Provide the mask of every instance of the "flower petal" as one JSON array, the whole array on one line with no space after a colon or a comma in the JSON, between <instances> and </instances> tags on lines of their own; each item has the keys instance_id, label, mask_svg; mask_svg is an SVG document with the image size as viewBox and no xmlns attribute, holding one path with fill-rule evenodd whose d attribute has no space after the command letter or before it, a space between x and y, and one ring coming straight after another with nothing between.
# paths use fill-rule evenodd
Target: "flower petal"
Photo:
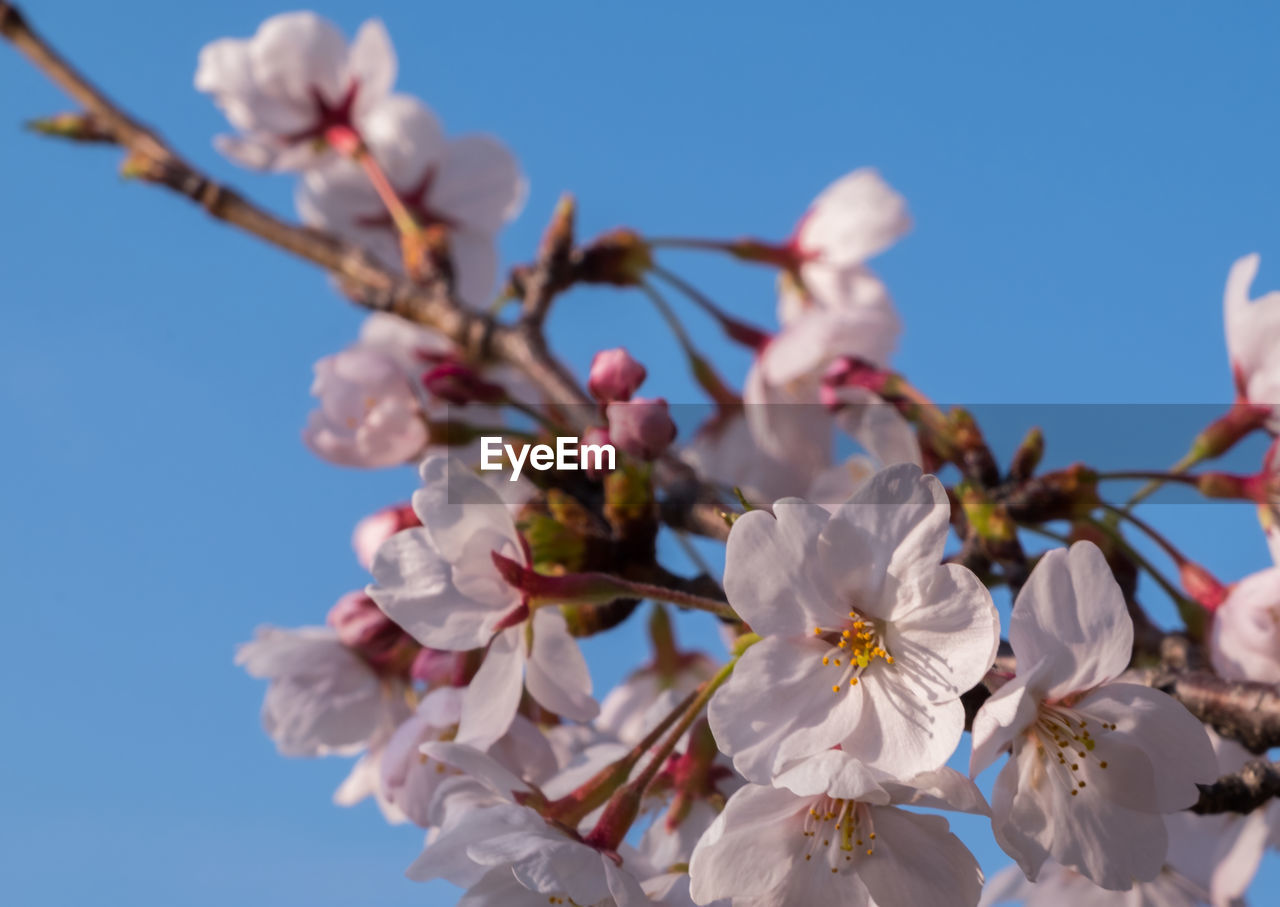
<instances>
[{"instance_id":1,"label":"flower petal","mask_svg":"<svg viewBox=\"0 0 1280 907\"><path fill-rule=\"evenodd\" d=\"M1090 542L1077 542L1068 549L1049 550L1041 559L1017 597L1009 625L1009 639L1021 666L1044 665L1041 676L1045 698L1055 699L1073 692L1089 690L1115 678L1126 669L1132 652L1133 626L1120 589L1101 551Z\"/></svg>"},{"instance_id":2,"label":"flower petal","mask_svg":"<svg viewBox=\"0 0 1280 907\"><path fill-rule=\"evenodd\" d=\"M556 611L543 607L535 612L533 618L533 644L525 668L525 681L530 695L543 707L564 718L577 721L590 721L598 714L599 708L591 696L591 679L586 662L577 644L567 630L564 617Z\"/></svg>"},{"instance_id":3,"label":"flower petal","mask_svg":"<svg viewBox=\"0 0 1280 907\"><path fill-rule=\"evenodd\" d=\"M462 715L456 740L483 750L489 747L507 732L515 717L523 690L523 673L525 658L522 642L523 624L505 630L494 638L477 673L466 690Z\"/></svg>"}]
</instances>

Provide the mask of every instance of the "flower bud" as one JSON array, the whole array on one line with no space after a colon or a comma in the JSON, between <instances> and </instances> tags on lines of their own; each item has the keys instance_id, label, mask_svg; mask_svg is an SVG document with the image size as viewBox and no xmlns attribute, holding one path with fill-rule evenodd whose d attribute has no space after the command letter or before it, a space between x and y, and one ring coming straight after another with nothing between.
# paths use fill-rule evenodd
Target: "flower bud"
<instances>
[{"instance_id":1,"label":"flower bud","mask_svg":"<svg viewBox=\"0 0 1280 907\"><path fill-rule=\"evenodd\" d=\"M667 401L662 398L636 398L630 401L609 403L606 411L610 439L615 446L630 455L643 460L652 460L661 455L676 437L677 429L670 416Z\"/></svg>"},{"instance_id":2,"label":"flower bud","mask_svg":"<svg viewBox=\"0 0 1280 907\"><path fill-rule=\"evenodd\" d=\"M330 610L325 622L336 631L339 641L365 659L375 671L404 671L420 647L380 609L372 599L362 591L347 593Z\"/></svg>"},{"instance_id":3,"label":"flower bud","mask_svg":"<svg viewBox=\"0 0 1280 907\"><path fill-rule=\"evenodd\" d=\"M404 529L422 525L409 502L382 509L360 520L353 531L352 544L358 563L367 570L371 568L372 563L378 549L388 538Z\"/></svg>"},{"instance_id":4,"label":"flower bud","mask_svg":"<svg viewBox=\"0 0 1280 907\"><path fill-rule=\"evenodd\" d=\"M593 357L588 380L588 388L591 394L603 403L609 403L629 400L646 378L646 369L623 348L619 347L613 349L600 351Z\"/></svg>"},{"instance_id":5,"label":"flower bud","mask_svg":"<svg viewBox=\"0 0 1280 907\"><path fill-rule=\"evenodd\" d=\"M1243 438L1266 424L1272 412L1271 407L1247 403L1238 403L1225 415L1216 420L1195 438L1192 444L1189 458L1194 462L1215 458L1225 453Z\"/></svg>"},{"instance_id":6,"label":"flower bud","mask_svg":"<svg viewBox=\"0 0 1280 907\"><path fill-rule=\"evenodd\" d=\"M505 401L508 395L501 386L485 380L471 367L455 361L442 363L426 371L421 378L423 385L431 395L454 405L464 405L473 403L496 404Z\"/></svg>"},{"instance_id":7,"label":"flower bud","mask_svg":"<svg viewBox=\"0 0 1280 907\"><path fill-rule=\"evenodd\" d=\"M607 456L597 457L593 454L589 456L583 449L589 447L602 447L611 443L607 430L597 427L585 429L581 436L579 450L579 462L583 464L588 477L594 480L600 477L608 471L605 467L611 459Z\"/></svg>"},{"instance_id":8,"label":"flower bud","mask_svg":"<svg viewBox=\"0 0 1280 907\"><path fill-rule=\"evenodd\" d=\"M605 234L583 248L578 270L579 279L586 283L601 283L619 286L635 286L641 283L645 274L653 265L651 250L643 238L633 231L625 229L618 229Z\"/></svg>"},{"instance_id":9,"label":"flower bud","mask_svg":"<svg viewBox=\"0 0 1280 907\"><path fill-rule=\"evenodd\" d=\"M1205 568L1189 560L1185 560L1178 565L1180 581L1186 594L1209 611L1213 611L1225 601L1229 590Z\"/></svg>"}]
</instances>

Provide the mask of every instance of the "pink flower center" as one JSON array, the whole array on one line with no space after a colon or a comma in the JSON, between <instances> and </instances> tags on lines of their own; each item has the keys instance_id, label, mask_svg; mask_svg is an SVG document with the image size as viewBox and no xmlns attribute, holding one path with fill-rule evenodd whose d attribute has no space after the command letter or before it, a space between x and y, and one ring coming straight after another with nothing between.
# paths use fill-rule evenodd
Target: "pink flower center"
<instances>
[{"instance_id":1,"label":"pink flower center","mask_svg":"<svg viewBox=\"0 0 1280 907\"><path fill-rule=\"evenodd\" d=\"M437 173L436 167L432 166L427 168L420 179L406 190L402 191L397 188L396 192L401 201L420 227L442 226L452 228L457 226L456 220L430 206L429 198ZM369 228L395 230L395 225L390 213L384 209L372 214L359 216L355 219L358 225Z\"/></svg>"},{"instance_id":2,"label":"pink flower center","mask_svg":"<svg viewBox=\"0 0 1280 907\"><path fill-rule=\"evenodd\" d=\"M860 678L875 660L883 660L886 665L894 665L894 657L884 648L881 632L874 621L868 620L851 609L848 621L842 626L831 629L814 626L814 636L828 643L835 651L823 653L822 664L841 668L839 682L832 686L833 692L839 692L843 688L851 689L857 686Z\"/></svg>"}]
</instances>

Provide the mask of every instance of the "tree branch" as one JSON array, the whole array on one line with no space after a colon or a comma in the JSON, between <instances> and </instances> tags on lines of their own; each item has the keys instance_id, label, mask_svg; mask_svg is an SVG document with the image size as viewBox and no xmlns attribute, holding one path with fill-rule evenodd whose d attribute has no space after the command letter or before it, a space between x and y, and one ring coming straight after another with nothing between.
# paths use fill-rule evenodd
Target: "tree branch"
<instances>
[{"instance_id":1,"label":"tree branch","mask_svg":"<svg viewBox=\"0 0 1280 907\"><path fill-rule=\"evenodd\" d=\"M436 278L416 283L395 272L360 248L318 231L284 221L208 177L176 154L165 141L114 103L35 32L17 7L0 0L0 32L26 57L94 117L104 133L129 152L129 172L167 188L202 206L210 215L334 273L354 301L368 309L389 312L437 330L477 358L500 357L524 372L550 399L564 404L589 403L587 396L550 355L543 340L518 327L497 324L486 315L469 312L452 297L446 281ZM580 421L590 413L584 408L573 416Z\"/></svg>"},{"instance_id":2,"label":"tree branch","mask_svg":"<svg viewBox=\"0 0 1280 907\"><path fill-rule=\"evenodd\" d=\"M1201 793L1199 801L1190 809L1194 812L1204 814L1229 812L1248 813L1261 806L1269 800L1280 795L1280 765L1260 759L1249 762L1238 772L1223 777L1213 784L1199 785Z\"/></svg>"}]
</instances>

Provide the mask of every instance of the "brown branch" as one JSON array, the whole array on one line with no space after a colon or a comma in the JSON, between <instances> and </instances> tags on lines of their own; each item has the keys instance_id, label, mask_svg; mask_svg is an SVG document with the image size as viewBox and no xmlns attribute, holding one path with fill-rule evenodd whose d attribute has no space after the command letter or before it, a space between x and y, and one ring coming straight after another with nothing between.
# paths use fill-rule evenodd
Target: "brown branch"
<instances>
[{"instance_id":1,"label":"brown branch","mask_svg":"<svg viewBox=\"0 0 1280 907\"><path fill-rule=\"evenodd\" d=\"M1197 718L1224 737L1237 741L1254 753L1261 753L1280 744L1280 687L1271 684L1226 680L1206 671L1179 673L1157 671L1136 673L1147 678L1150 685L1167 693L1179 701Z\"/></svg>"},{"instance_id":2,"label":"brown branch","mask_svg":"<svg viewBox=\"0 0 1280 907\"><path fill-rule=\"evenodd\" d=\"M1213 784L1199 785L1201 793L1198 801L1191 809L1194 813L1207 814L1228 812L1249 813L1273 798L1280 797L1280 765L1260 759L1247 763L1240 771L1223 777Z\"/></svg>"},{"instance_id":3,"label":"brown branch","mask_svg":"<svg viewBox=\"0 0 1280 907\"><path fill-rule=\"evenodd\" d=\"M445 280L436 279L416 284L392 270L358 247L317 231L284 221L208 177L176 154L162 138L117 106L34 31L17 8L0 0L0 32L41 71L84 107L104 133L129 152L128 169L133 174L163 186L202 206L210 215L334 273L357 303L373 310L390 312L438 331L476 357L497 356L525 372L551 400L566 403L589 402L573 380L550 356L544 342L530 342L529 333L517 327L496 324L486 315L469 312L452 298Z\"/></svg>"}]
</instances>

